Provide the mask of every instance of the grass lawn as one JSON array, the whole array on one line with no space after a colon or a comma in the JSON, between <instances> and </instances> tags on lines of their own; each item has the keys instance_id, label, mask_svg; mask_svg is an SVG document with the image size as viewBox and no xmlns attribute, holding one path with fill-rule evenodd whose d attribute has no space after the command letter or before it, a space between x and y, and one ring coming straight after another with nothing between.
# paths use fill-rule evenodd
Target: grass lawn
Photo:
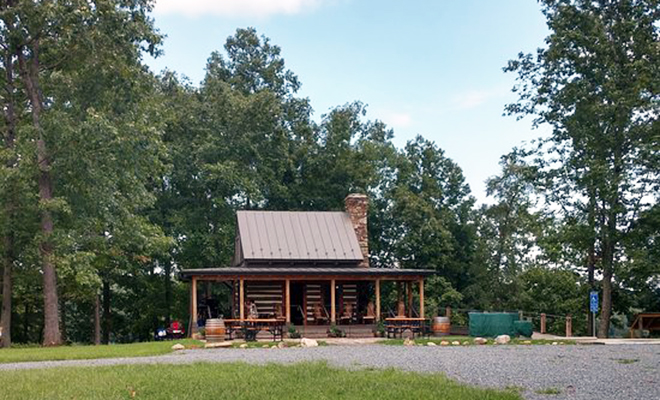
<instances>
[{"instance_id":1,"label":"grass lawn","mask_svg":"<svg viewBox=\"0 0 660 400\"><path fill-rule=\"evenodd\" d=\"M0 399L209 399L439 399L451 400L468 399L499 400L522 400L517 391L475 388L452 381L440 374L418 374L391 370L360 370L354 371L332 368L322 363L285 365L270 364L265 366L237 364L148 365L130 366L61 368L24 371L4 371L0 376Z\"/></svg>"},{"instance_id":2,"label":"grass lawn","mask_svg":"<svg viewBox=\"0 0 660 400\"><path fill-rule=\"evenodd\" d=\"M72 360L75 359L86 359L148 356L166 354L172 352L171 347L176 343L180 343L188 346L198 346L203 347L203 343L195 340L187 339L175 341L150 342L127 344L121 344L102 346L81 345L54 347L21 347L6 349L0 349L0 363L7 363L37 361Z\"/></svg>"},{"instance_id":3,"label":"grass lawn","mask_svg":"<svg viewBox=\"0 0 660 400\"><path fill-rule=\"evenodd\" d=\"M573 345L577 342L573 340L534 340L522 338L512 338L509 345L550 345L556 341L559 345ZM467 336L447 336L443 337L426 339L415 339L415 344L420 345L427 345L427 343L432 342L438 345L443 341L453 342L454 341L458 341L462 343L467 341L469 345L474 345L474 338ZM387 339L379 342L379 344L392 345L403 345L405 339ZM495 345L495 340L492 338L485 338L488 340L487 345Z\"/></svg>"}]
</instances>

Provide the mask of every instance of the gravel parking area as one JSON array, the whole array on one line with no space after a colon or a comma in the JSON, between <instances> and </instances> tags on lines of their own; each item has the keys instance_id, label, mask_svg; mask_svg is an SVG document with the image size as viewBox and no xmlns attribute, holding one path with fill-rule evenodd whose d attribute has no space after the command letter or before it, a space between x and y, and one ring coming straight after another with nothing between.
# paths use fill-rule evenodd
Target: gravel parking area
<instances>
[{"instance_id":1,"label":"gravel parking area","mask_svg":"<svg viewBox=\"0 0 660 400\"><path fill-rule=\"evenodd\" d=\"M28 369L67 366L97 366L127 364L215 362L284 363L325 360L332 365L350 368L384 368L393 367L416 372L443 372L459 381L475 385L494 387L519 387L525 399L628 399L660 399L660 345L572 346L517 346L415 347L372 345L357 346L332 346L312 348L266 349L259 348L243 349L188 350L169 355L154 357L0 364L0 370Z\"/></svg>"}]
</instances>

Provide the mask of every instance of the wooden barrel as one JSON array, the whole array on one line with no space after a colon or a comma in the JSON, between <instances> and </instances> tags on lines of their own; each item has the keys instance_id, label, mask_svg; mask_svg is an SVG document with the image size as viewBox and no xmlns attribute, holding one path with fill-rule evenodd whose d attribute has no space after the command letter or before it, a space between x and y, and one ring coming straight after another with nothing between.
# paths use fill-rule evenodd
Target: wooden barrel
<instances>
[{"instance_id":1,"label":"wooden barrel","mask_svg":"<svg viewBox=\"0 0 660 400\"><path fill-rule=\"evenodd\" d=\"M433 334L436 336L442 336L450 334L450 319L446 317L436 317L433 319L432 328Z\"/></svg>"},{"instance_id":2,"label":"wooden barrel","mask_svg":"<svg viewBox=\"0 0 660 400\"><path fill-rule=\"evenodd\" d=\"M225 340L226 328L223 319L207 319L205 327L205 334L207 342L221 342Z\"/></svg>"}]
</instances>

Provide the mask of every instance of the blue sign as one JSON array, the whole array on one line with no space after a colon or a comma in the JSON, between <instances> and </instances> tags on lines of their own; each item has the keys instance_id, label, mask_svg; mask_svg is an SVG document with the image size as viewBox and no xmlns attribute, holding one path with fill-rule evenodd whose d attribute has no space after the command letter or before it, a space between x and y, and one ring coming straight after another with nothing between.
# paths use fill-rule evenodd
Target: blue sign
<instances>
[{"instance_id":1,"label":"blue sign","mask_svg":"<svg viewBox=\"0 0 660 400\"><path fill-rule=\"evenodd\" d=\"M590 293L590 310L593 314L598 312L599 304L598 292L594 291L593 291L591 292Z\"/></svg>"}]
</instances>

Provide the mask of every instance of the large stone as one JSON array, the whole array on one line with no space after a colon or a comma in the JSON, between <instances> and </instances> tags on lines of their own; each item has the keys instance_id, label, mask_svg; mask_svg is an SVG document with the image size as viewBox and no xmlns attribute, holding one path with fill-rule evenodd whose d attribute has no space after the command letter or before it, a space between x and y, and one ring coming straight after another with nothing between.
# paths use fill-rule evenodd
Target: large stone
<instances>
[{"instance_id":1,"label":"large stone","mask_svg":"<svg viewBox=\"0 0 660 400\"><path fill-rule=\"evenodd\" d=\"M459 346L461 343L458 341L453 341L451 344L454 346Z\"/></svg>"},{"instance_id":2,"label":"large stone","mask_svg":"<svg viewBox=\"0 0 660 400\"><path fill-rule=\"evenodd\" d=\"M487 343L487 339L480 337L478 337L474 339L474 343L478 345L483 345Z\"/></svg>"},{"instance_id":3,"label":"large stone","mask_svg":"<svg viewBox=\"0 0 660 400\"><path fill-rule=\"evenodd\" d=\"M498 335L495 340L496 344L507 344L511 341L511 337L508 335Z\"/></svg>"},{"instance_id":4,"label":"large stone","mask_svg":"<svg viewBox=\"0 0 660 400\"><path fill-rule=\"evenodd\" d=\"M248 344L244 344L246 343L242 344L238 347L241 348L248 348Z\"/></svg>"},{"instance_id":5,"label":"large stone","mask_svg":"<svg viewBox=\"0 0 660 400\"><path fill-rule=\"evenodd\" d=\"M282 341L277 344L277 345L278 348L283 349L281 348L286 348L287 346L288 345L284 342Z\"/></svg>"},{"instance_id":6,"label":"large stone","mask_svg":"<svg viewBox=\"0 0 660 400\"><path fill-rule=\"evenodd\" d=\"M414 346L415 344L416 343L412 340L408 338L405 339L403 344L406 346Z\"/></svg>"},{"instance_id":7,"label":"large stone","mask_svg":"<svg viewBox=\"0 0 660 400\"><path fill-rule=\"evenodd\" d=\"M184 350L185 348L185 346L181 344L177 344L179 343L176 344L172 346L172 350L178 351L179 350Z\"/></svg>"},{"instance_id":8,"label":"large stone","mask_svg":"<svg viewBox=\"0 0 660 400\"><path fill-rule=\"evenodd\" d=\"M442 341L441 341L440 345L443 346L447 346L451 343L449 342L444 340Z\"/></svg>"},{"instance_id":9,"label":"large stone","mask_svg":"<svg viewBox=\"0 0 660 400\"><path fill-rule=\"evenodd\" d=\"M232 343L228 341L224 341L222 342L208 343L203 347L208 348L228 348L232 347Z\"/></svg>"},{"instance_id":10,"label":"large stone","mask_svg":"<svg viewBox=\"0 0 660 400\"><path fill-rule=\"evenodd\" d=\"M428 346L437 346L436 343L432 342L428 342L427 345Z\"/></svg>"},{"instance_id":11,"label":"large stone","mask_svg":"<svg viewBox=\"0 0 660 400\"><path fill-rule=\"evenodd\" d=\"M301 347L318 347L319 345L317 341L313 339L306 338L302 338L300 343Z\"/></svg>"}]
</instances>

